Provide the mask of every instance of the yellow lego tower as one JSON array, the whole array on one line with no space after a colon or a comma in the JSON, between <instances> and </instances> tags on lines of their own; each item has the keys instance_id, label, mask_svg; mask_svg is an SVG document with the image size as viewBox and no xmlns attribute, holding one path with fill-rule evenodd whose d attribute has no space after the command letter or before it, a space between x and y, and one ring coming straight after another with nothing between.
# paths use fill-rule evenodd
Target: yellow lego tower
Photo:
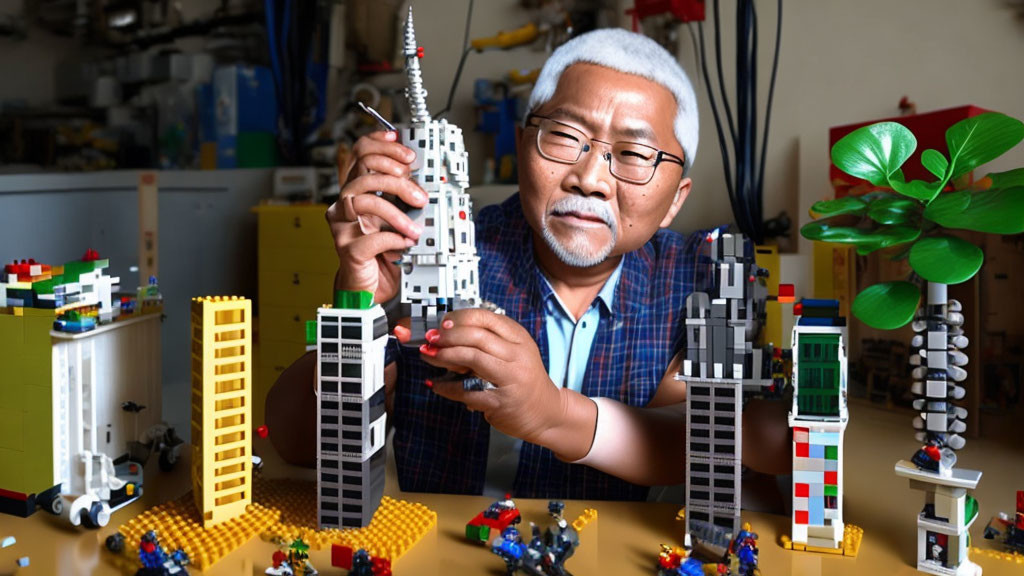
<instances>
[{"instance_id":1,"label":"yellow lego tower","mask_svg":"<svg viewBox=\"0 0 1024 576\"><path fill-rule=\"evenodd\" d=\"M251 359L251 302L247 299L232 296L193 298L191 306L192 411L191 416L192 465L191 472L194 499L205 527L242 515L252 500L251 393L252 380Z\"/></svg>"}]
</instances>

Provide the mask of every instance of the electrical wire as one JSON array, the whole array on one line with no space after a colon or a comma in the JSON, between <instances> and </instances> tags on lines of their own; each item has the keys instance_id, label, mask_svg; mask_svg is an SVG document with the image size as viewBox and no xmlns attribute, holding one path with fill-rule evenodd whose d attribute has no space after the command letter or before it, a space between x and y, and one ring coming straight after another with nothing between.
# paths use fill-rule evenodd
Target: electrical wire
<instances>
[{"instance_id":1,"label":"electrical wire","mask_svg":"<svg viewBox=\"0 0 1024 576\"><path fill-rule=\"evenodd\" d=\"M727 120L732 142L735 147L736 141L736 131L734 125L732 110L729 105L728 96L725 88L724 77L722 70L721 51L719 5L719 0L715 0L713 6L715 21L714 29L715 35L715 51L717 68L719 83L719 87L723 101L723 112Z\"/></svg>"},{"instance_id":2,"label":"electrical wire","mask_svg":"<svg viewBox=\"0 0 1024 576\"><path fill-rule=\"evenodd\" d=\"M765 121L761 151L759 173L757 185L758 189L763 191L763 184L765 161L768 138L777 73L780 50L782 21L783 15L783 0L777 0L777 11L776 36L771 77L769 87L765 117Z\"/></svg>"},{"instance_id":3,"label":"electrical wire","mask_svg":"<svg viewBox=\"0 0 1024 576\"><path fill-rule=\"evenodd\" d=\"M460 80L464 65L468 55L472 50L470 47L470 31L474 0L469 0L464 33L463 51L459 61L453 81L450 88L446 104L444 108L433 116L438 118L446 114L450 111L456 89Z\"/></svg>"},{"instance_id":4,"label":"electrical wire","mask_svg":"<svg viewBox=\"0 0 1024 576\"><path fill-rule=\"evenodd\" d=\"M709 102L715 122L716 132L723 161L724 176L731 207L734 215L738 213L737 201L733 185L731 164L726 139L708 72L703 26L703 22L697 22L700 48L700 61L705 85L709 98Z\"/></svg>"}]
</instances>

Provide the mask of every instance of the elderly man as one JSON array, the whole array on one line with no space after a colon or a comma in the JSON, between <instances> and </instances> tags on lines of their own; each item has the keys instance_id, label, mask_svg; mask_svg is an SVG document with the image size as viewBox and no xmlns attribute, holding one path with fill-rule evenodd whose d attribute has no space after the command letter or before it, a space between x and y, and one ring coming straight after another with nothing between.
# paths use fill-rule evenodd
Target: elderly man
<instances>
[{"instance_id":1,"label":"elderly man","mask_svg":"<svg viewBox=\"0 0 1024 576\"><path fill-rule=\"evenodd\" d=\"M693 261L702 234L685 237L667 229L691 193L691 180L685 176L696 155L698 136L697 104L689 79L673 57L651 40L623 30L603 29L580 36L558 48L544 66L529 101L529 111L518 134L519 194L476 215L482 297L505 309L506 317L479 309L450 313L417 353L404 353L387 370L396 462L402 490L469 493L510 491L520 497L563 497L583 499L643 499L649 485L681 482L685 477L683 452L685 384L674 380L683 343L684 302L694 282ZM393 132L379 132L358 140L340 199L327 213L340 260L336 289L370 291L380 303L398 295L399 271L393 263L422 233L407 216L373 192L386 191L419 208L427 196L409 176L415 153L398 143ZM787 448L784 417L778 412L776 432L747 441L762 444L761 469L782 468ZM464 391L458 382L431 382L438 368L469 370L497 386L493 391Z\"/></svg>"}]
</instances>

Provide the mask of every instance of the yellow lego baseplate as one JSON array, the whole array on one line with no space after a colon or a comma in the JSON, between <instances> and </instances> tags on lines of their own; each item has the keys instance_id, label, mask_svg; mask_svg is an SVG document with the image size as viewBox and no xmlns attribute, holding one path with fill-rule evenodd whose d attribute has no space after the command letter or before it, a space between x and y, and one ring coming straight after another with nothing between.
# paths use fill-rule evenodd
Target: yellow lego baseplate
<instances>
[{"instance_id":1,"label":"yellow lego baseplate","mask_svg":"<svg viewBox=\"0 0 1024 576\"><path fill-rule=\"evenodd\" d=\"M971 547L970 551L971 555L985 556L1010 562L1012 562L1020 566L1024 566L1024 555L1011 551L1010 552L992 549L984 549L976 547Z\"/></svg>"},{"instance_id":2,"label":"yellow lego baseplate","mask_svg":"<svg viewBox=\"0 0 1024 576\"><path fill-rule=\"evenodd\" d=\"M335 530L317 530L316 515L316 487L314 482L291 480L265 480L257 478L254 482L254 503L249 505L243 515L204 529L191 492L175 500L153 507L121 526L118 531L125 537L124 557L132 561L127 566L137 566L139 540L146 531L155 530L162 547L167 552L180 548L189 556L191 564L203 571L259 534L264 541L291 542L299 537L316 551L336 543L366 549L372 557L388 558L393 564L436 526L437 514L423 505L384 497L369 526L361 529ZM118 558L115 563L124 563L124 559Z\"/></svg>"},{"instance_id":3,"label":"yellow lego baseplate","mask_svg":"<svg viewBox=\"0 0 1024 576\"><path fill-rule=\"evenodd\" d=\"M839 547L834 549L814 546L809 546L802 544L793 542L788 536L784 535L780 538L782 546L788 550L802 551L829 554L850 557L856 557L859 551L863 535L863 529L857 526L850 524L846 524L844 528L844 537Z\"/></svg>"},{"instance_id":4,"label":"yellow lego baseplate","mask_svg":"<svg viewBox=\"0 0 1024 576\"><path fill-rule=\"evenodd\" d=\"M345 545L355 549L365 549L373 557L387 559L394 563L435 527L438 514L421 504L395 500L385 496L368 526L360 529L336 529L318 530L317 516L316 487L314 482L293 480L258 481L255 485L255 500L281 512L280 520L273 523L261 532L261 538L267 541L278 541L291 542L299 537L314 550L320 550L335 544Z\"/></svg>"}]
</instances>

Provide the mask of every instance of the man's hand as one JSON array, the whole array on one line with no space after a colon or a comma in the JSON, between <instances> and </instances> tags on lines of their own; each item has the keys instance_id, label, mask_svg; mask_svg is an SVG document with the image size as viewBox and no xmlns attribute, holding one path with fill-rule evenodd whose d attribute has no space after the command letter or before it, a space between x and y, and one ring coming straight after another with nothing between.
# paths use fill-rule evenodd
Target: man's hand
<instances>
[{"instance_id":1,"label":"man's hand","mask_svg":"<svg viewBox=\"0 0 1024 576\"><path fill-rule=\"evenodd\" d=\"M427 195L410 177L412 164L415 159L415 152L398 142L395 132L375 132L358 139L352 150L352 158L346 166L339 166L340 179L344 181L338 201L329 208L326 214L339 258L339 270L335 285L336 290L368 291L374 294L376 303L389 301L399 292L400 272L393 262L401 256L402 251L414 245L422 232L409 217L377 192L393 194L414 208L422 208L427 202Z\"/></svg>"},{"instance_id":2,"label":"man's hand","mask_svg":"<svg viewBox=\"0 0 1024 576\"><path fill-rule=\"evenodd\" d=\"M497 389L485 391L464 391L461 382L443 382L429 383L437 394L465 404L469 409L482 412L489 423L506 434L537 444L547 446L548 435L565 420L567 399L563 390L553 384L548 375L536 344L529 333L514 320L483 309L466 309L447 314L440 330L431 330L426 335L428 342L420 348L421 357L426 363L461 373L470 372L494 384Z\"/></svg>"}]
</instances>

